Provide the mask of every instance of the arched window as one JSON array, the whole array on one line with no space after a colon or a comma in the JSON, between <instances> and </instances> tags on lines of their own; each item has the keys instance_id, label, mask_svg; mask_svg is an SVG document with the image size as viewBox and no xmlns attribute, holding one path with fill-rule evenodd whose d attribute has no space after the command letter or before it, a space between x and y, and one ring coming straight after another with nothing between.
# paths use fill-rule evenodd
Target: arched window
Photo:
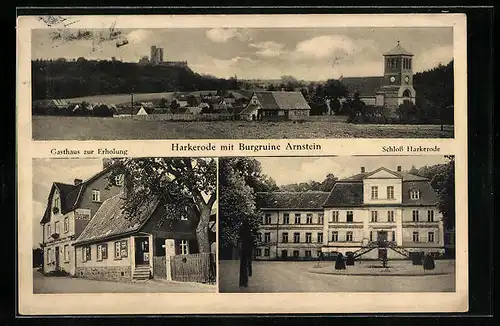
<instances>
[{"instance_id":1,"label":"arched window","mask_svg":"<svg viewBox=\"0 0 500 326\"><path fill-rule=\"evenodd\" d=\"M403 93L403 97L411 97L411 93L407 88Z\"/></svg>"}]
</instances>

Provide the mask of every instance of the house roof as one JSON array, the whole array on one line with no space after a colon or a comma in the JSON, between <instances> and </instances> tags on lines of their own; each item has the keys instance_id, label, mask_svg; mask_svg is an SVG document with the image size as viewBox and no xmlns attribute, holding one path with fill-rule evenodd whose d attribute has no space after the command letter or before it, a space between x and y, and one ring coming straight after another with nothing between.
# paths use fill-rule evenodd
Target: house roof
<instances>
[{"instance_id":1,"label":"house roof","mask_svg":"<svg viewBox=\"0 0 500 326\"><path fill-rule=\"evenodd\" d=\"M40 222L42 224L48 222L50 219L50 211L51 207L52 197L56 189L58 189L60 194L61 213L65 214L77 208L82 198L85 188L92 182L99 177L103 175L109 171L115 165L111 164L101 171L78 185L74 185L57 182L54 182L48 197L47 206L45 210L44 214Z\"/></svg>"},{"instance_id":2,"label":"house roof","mask_svg":"<svg viewBox=\"0 0 500 326\"><path fill-rule=\"evenodd\" d=\"M310 109L309 105L303 96L301 92L270 91L256 91L254 93L263 109L270 110L289 110Z\"/></svg>"},{"instance_id":3,"label":"house roof","mask_svg":"<svg viewBox=\"0 0 500 326\"><path fill-rule=\"evenodd\" d=\"M123 194L118 194L104 201L98 210L78 238L76 239L75 244L79 244L99 241L121 235L128 234L138 231L149 219L157 208L159 204L159 200L153 196L149 201L143 201L137 211L137 216L133 216L123 209L125 202Z\"/></svg>"},{"instance_id":4,"label":"house roof","mask_svg":"<svg viewBox=\"0 0 500 326\"><path fill-rule=\"evenodd\" d=\"M384 54L384 56L398 55L402 55L413 56L413 54L401 47L401 46L398 40L398 42L397 45L393 48Z\"/></svg>"},{"instance_id":5,"label":"house roof","mask_svg":"<svg viewBox=\"0 0 500 326\"><path fill-rule=\"evenodd\" d=\"M337 182L332 189L323 205L323 206L328 207L346 207L361 206L363 203L363 182L354 182L350 183L346 182Z\"/></svg>"},{"instance_id":6,"label":"house roof","mask_svg":"<svg viewBox=\"0 0 500 326\"><path fill-rule=\"evenodd\" d=\"M382 86L384 82L384 77L380 77L343 77L340 81L347 89L350 96L353 96L356 91L359 93L360 97L374 97L379 90Z\"/></svg>"},{"instance_id":7,"label":"house roof","mask_svg":"<svg viewBox=\"0 0 500 326\"><path fill-rule=\"evenodd\" d=\"M257 206L261 209L288 210L317 210L322 209L322 205L325 201L329 194L328 192L311 191L309 192L260 192L256 194L256 200Z\"/></svg>"},{"instance_id":8,"label":"house roof","mask_svg":"<svg viewBox=\"0 0 500 326\"><path fill-rule=\"evenodd\" d=\"M259 106L255 104L251 104L250 102L250 104L246 106L243 110L241 110L239 114L242 115L247 115L251 114L254 110L259 108Z\"/></svg>"},{"instance_id":9,"label":"house roof","mask_svg":"<svg viewBox=\"0 0 500 326\"><path fill-rule=\"evenodd\" d=\"M410 174L406 172L400 171L394 171L384 167L381 167L377 169L376 170L357 174L343 179L338 180L337 182L353 182L357 181L361 182L364 178L368 177L380 171L385 171L389 173L394 175L394 176L402 179L402 181L428 181L428 179L426 178L415 175Z\"/></svg>"}]
</instances>

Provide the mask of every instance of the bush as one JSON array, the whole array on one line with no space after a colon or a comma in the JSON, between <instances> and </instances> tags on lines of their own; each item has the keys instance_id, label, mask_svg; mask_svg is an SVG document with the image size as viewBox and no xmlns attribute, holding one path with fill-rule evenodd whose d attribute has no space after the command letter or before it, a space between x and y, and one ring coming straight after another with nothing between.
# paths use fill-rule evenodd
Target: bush
<instances>
[{"instance_id":1,"label":"bush","mask_svg":"<svg viewBox=\"0 0 500 326\"><path fill-rule=\"evenodd\" d=\"M424 270L433 270L435 267L435 263L434 258L431 254L427 254L424 259L423 266Z\"/></svg>"},{"instance_id":2,"label":"bush","mask_svg":"<svg viewBox=\"0 0 500 326\"><path fill-rule=\"evenodd\" d=\"M350 265L348 266L354 265L355 260L354 255L352 252L348 252L350 253L347 253L346 258L346 265Z\"/></svg>"},{"instance_id":3,"label":"bush","mask_svg":"<svg viewBox=\"0 0 500 326\"><path fill-rule=\"evenodd\" d=\"M412 264L415 265L422 265L423 256L423 252L412 252L411 254Z\"/></svg>"},{"instance_id":4,"label":"bush","mask_svg":"<svg viewBox=\"0 0 500 326\"><path fill-rule=\"evenodd\" d=\"M342 269L346 269L346 264L344 258L342 254L338 254L335 263L335 269L338 270Z\"/></svg>"}]
</instances>

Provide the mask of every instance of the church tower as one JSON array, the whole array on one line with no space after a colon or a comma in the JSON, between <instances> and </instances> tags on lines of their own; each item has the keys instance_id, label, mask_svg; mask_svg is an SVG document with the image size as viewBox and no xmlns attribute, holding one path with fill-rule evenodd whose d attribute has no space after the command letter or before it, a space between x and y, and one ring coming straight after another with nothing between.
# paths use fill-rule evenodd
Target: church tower
<instances>
[{"instance_id":1,"label":"church tower","mask_svg":"<svg viewBox=\"0 0 500 326\"><path fill-rule=\"evenodd\" d=\"M415 104L415 95L416 93L413 87L413 54L402 48L398 40L397 45L392 49L383 55L384 57L384 80L382 88L384 106L385 106L391 109L395 109L406 101L409 101Z\"/></svg>"}]
</instances>

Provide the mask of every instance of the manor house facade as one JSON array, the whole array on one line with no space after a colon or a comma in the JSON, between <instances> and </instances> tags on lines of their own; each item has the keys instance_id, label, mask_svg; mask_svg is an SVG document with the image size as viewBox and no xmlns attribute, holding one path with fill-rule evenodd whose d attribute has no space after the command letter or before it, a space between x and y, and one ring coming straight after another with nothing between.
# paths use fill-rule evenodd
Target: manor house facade
<instances>
[{"instance_id":1,"label":"manor house facade","mask_svg":"<svg viewBox=\"0 0 500 326\"><path fill-rule=\"evenodd\" d=\"M257 205L263 213L263 222L260 228L260 240L255 252L255 258L264 260L277 259L314 259L325 253L338 252L344 254L351 252L356 254L382 240L390 243L396 250L387 250L388 259L406 259L411 252L419 252L444 254L444 237L443 218L437 207L438 198L428 179L401 171L401 166L394 171L382 167L368 173L363 166L360 173L348 178L337 181L331 192L274 192L257 194ZM377 249L364 253L363 258L378 258Z\"/></svg>"}]
</instances>

